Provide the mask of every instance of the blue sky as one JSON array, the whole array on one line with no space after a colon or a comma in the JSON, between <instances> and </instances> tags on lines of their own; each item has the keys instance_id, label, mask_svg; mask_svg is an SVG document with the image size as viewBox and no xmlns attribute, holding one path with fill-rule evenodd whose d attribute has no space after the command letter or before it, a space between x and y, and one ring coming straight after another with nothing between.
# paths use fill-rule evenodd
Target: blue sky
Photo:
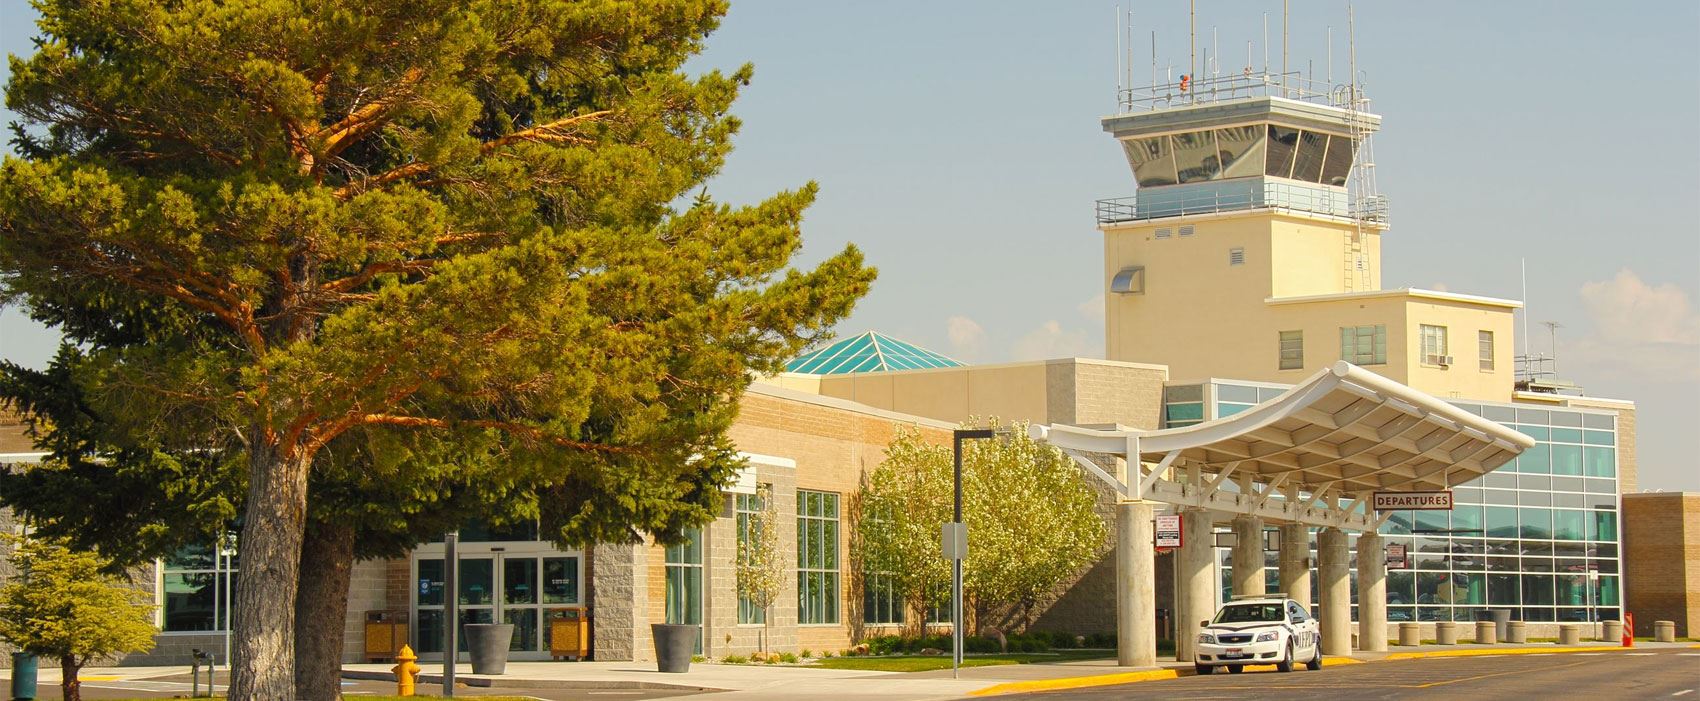
<instances>
[{"instance_id":1,"label":"blue sky","mask_svg":"<svg viewBox=\"0 0 1700 701\"><path fill-rule=\"evenodd\" d=\"M1551 352L1543 321L1556 321L1560 372L1594 394L1638 401L1642 484L1646 489L1700 489L1700 202L1700 3L1682 2L1361 2L1356 6L1357 64L1384 127L1374 143L1380 189L1391 199L1393 227L1384 237L1384 284L1520 298L1519 262L1526 259L1533 351ZM709 188L720 199L747 203L815 179L823 190L806 223L805 265L855 241L881 270L880 281L840 332L874 329L965 360L987 362L1104 352L1098 301L1102 247L1093 223L1092 200L1135 192L1127 166L1096 120L1113 110L1116 64L1115 2L805 2L734 0L732 11L691 70L756 65L755 79L735 108L745 125L727 169ZM1260 68L1263 13L1270 13L1271 59L1279 61L1280 2L1198 2L1200 47L1208 47L1214 26L1225 73L1244 65L1248 40ZM1346 4L1294 0L1290 35L1292 68L1326 74L1326 27L1334 27L1334 77L1346 77ZM1135 82L1149 79L1150 31L1157 31L1160 64L1185 71L1188 3L1169 0L1135 5ZM44 363L53 338L9 309L0 320L0 355L27 364ZM15 54L29 51L30 11L17 2L0 7L0 46Z\"/></svg>"}]
</instances>

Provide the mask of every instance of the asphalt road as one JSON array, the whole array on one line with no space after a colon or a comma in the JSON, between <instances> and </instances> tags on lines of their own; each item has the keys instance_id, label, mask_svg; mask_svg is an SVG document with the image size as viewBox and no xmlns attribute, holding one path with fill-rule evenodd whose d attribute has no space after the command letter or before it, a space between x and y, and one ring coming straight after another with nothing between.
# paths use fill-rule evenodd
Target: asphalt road
<instances>
[{"instance_id":1,"label":"asphalt road","mask_svg":"<svg viewBox=\"0 0 1700 701\"><path fill-rule=\"evenodd\" d=\"M1700 701L1700 649L1669 649L1660 651L1511 655L1386 661L1328 667L1318 671L1226 673L1123 685L998 697L1034 701L1100 701L1112 699L1221 700L1265 699L1306 701L1404 699L1667 699L1671 701Z\"/></svg>"}]
</instances>

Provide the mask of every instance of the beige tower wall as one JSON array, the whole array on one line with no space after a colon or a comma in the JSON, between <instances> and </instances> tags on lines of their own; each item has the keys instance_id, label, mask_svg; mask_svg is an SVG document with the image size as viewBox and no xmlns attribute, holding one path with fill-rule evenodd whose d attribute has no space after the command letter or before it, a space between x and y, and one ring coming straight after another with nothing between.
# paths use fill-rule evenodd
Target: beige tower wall
<instances>
[{"instance_id":1,"label":"beige tower wall","mask_svg":"<svg viewBox=\"0 0 1700 701\"><path fill-rule=\"evenodd\" d=\"M878 408L957 424L972 417L1047 423L1113 423L1144 428L1158 427L1162 387L1169 375L1164 366L1077 358L980 366L826 376L818 377L821 394Z\"/></svg>"}]
</instances>

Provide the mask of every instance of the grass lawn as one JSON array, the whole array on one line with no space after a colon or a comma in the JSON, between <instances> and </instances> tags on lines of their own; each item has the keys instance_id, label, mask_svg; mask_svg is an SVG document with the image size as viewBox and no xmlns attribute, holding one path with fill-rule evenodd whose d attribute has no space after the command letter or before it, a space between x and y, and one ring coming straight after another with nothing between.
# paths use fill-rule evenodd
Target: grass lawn
<instances>
[{"instance_id":1,"label":"grass lawn","mask_svg":"<svg viewBox=\"0 0 1700 701\"><path fill-rule=\"evenodd\" d=\"M899 672L913 672L946 669L951 668L951 657L947 655L930 656L908 655L887 656L860 656L825 658L807 666L835 669ZM1069 650L1049 653L1020 653L968 655L964 657L963 667L972 667L1055 662L1109 658L1116 654L1111 650Z\"/></svg>"}]
</instances>

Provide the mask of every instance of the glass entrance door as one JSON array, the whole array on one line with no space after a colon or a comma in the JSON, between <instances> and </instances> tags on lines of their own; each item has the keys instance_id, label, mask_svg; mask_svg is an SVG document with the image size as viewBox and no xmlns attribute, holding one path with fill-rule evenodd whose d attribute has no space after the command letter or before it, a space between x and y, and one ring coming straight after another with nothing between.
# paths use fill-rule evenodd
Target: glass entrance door
<instances>
[{"instance_id":1,"label":"glass entrance door","mask_svg":"<svg viewBox=\"0 0 1700 701\"><path fill-rule=\"evenodd\" d=\"M529 542L491 546L477 543L461 546L458 601L460 624L502 622L514 625L511 660L549 659L548 613L551 609L581 605L582 558L576 553L559 552L547 543ZM441 659L444 634L445 579L441 544L423 546L414 556L415 650L424 659ZM467 650L465 634L460 635L458 648L463 659Z\"/></svg>"}]
</instances>

